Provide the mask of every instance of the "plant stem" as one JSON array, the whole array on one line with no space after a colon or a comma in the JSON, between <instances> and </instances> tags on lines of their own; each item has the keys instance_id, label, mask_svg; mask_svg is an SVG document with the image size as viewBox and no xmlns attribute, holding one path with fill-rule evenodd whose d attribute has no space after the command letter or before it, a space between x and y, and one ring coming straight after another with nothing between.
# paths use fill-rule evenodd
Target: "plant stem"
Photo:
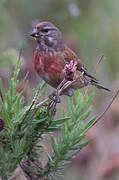
<instances>
[{"instance_id":1,"label":"plant stem","mask_svg":"<svg viewBox=\"0 0 119 180\"><path fill-rule=\"evenodd\" d=\"M92 74L92 76L95 76L98 68L100 64L104 57L104 53L103 55L101 55L96 65ZM88 86L85 91L84 96L84 100L86 97L90 86Z\"/></svg>"},{"instance_id":2,"label":"plant stem","mask_svg":"<svg viewBox=\"0 0 119 180\"><path fill-rule=\"evenodd\" d=\"M93 123L93 124L90 125L86 131L86 132L96 124L105 114L109 109L110 108L112 104L115 100L119 93L119 89L118 89L114 96L112 98L110 102L103 112L102 111L101 115L99 115Z\"/></svg>"}]
</instances>

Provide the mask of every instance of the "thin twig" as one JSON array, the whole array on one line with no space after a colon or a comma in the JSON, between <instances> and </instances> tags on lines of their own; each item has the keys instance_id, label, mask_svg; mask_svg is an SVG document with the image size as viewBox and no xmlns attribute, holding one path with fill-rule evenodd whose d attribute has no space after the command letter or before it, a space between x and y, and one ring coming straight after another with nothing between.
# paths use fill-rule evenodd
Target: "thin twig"
<instances>
[{"instance_id":1,"label":"thin twig","mask_svg":"<svg viewBox=\"0 0 119 180\"><path fill-rule=\"evenodd\" d=\"M104 57L104 54L102 54L99 59L92 74L92 76L95 76L98 68L100 64Z\"/></svg>"},{"instance_id":2,"label":"thin twig","mask_svg":"<svg viewBox=\"0 0 119 180\"><path fill-rule=\"evenodd\" d=\"M92 74L92 76L95 76L98 68L100 64L104 57L104 53L103 55L101 55L96 65ZM84 100L86 97L90 86L88 86L85 91L84 96Z\"/></svg>"},{"instance_id":3,"label":"thin twig","mask_svg":"<svg viewBox=\"0 0 119 180\"><path fill-rule=\"evenodd\" d=\"M86 132L91 128L98 122L99 122L99 121L105 114L109 109L110 108L112 104L115 100L119 93L119 89L118 89L114 96L112 98L110 102L103 112L99 115L93 123L93 124L90 125L86 131Z\"/></svg>"},{"instance_id":4,"label":"thin twig","mask_svg":"<svg viewBox=\"0 0 119 180\"><path fill-rule=\"evenodd\" d=\"M46 99L36 105L35 108L38 109L40 107L50 99L48 98L46 98Z\"/></svg>"},{"instance_id":5,"label":"thin twig","mask_svg":"<svg viewBox=\"0 0 119 180\"><path fill-rule=\"evenodd\" d=\"M28 125L25 133L24 137L25 139L29 131L31 125L34 117L39 108L40 107L46 102L50 99L48 98L45 99L45 100L36 105L35 105L34 109L35 109L31 117ZM35 103L36 101L37 103L38 95L40 88L39 89L36 94L29 109L27 112L27 113L24 118L23 120L25 120L26 117ZM23 124L23 121L22 122Z\"/></svg>"},{"instance_id":6,"label":"thin twig","mask_svg":"<svg viewBox=\"0 0 119 180\"><path fill-rule=\"evenodd\" d=\"M26 118L31 110L33 106L37 101L38 96L39 94L40 88L39 88L35 95L29 108L25 114L25 115L20 125L21 126L24 122Z\"/></svg>"},{"instance_id":7,"label":"thin twig","mask_svg":"<svg viewBox=\"0 0 119 180\"><path fill-rule=\"evenodd\" d=\"M34 97L29 109L28 110L25 115L23 119L22 123L22 125L25 120L30 111L35 103L37 102L40 89L41 88L39 88ZM38 108L34 110L36 111L33 112L33 115L32 115L28 125L25 133L24 138L26 138L27 132L28 132L30 127L32 123L33 118L38 110Z\"/></svg>"},{"instance_id":8,"label":"thin twig","mask_svg":"<svg viewBox=\"0 0 119 180\"><path fill-rule=\"evenodd\" d=\"M19 163L19 164L24 173L24 174L27 179L27 180L31 180L32 178L32 177L29 173L25 168L25 167L22 166L22 162Z\"/></svg>"},{"instance_id":9,"label":"thin twig","mask_svg":"<svg viewBox=\"0 0 119 180\"><path fill-rule=\"evenodd\" d=\"M18 60L18 64L19 64L22 54L23 51L22 47L19 52Z\"/></svg>"},{"instance_id":10,"label":"thin twig","mask_svg":"<svg viewBox=\"0 0 119 180\"><path fill-rule=\"evenodd\" d=\"M38 110L39 109L35 109L35 110L32 115L28 125L26 129L26 131L24 135L24 139L26 139L26 137L29 131L31 125L34 117L36 113Z\"/></svg>"},{"instance_id":11,"label":"thin twig","mask_svg":"<svg viewBox=\"0 0 119 180\"><path fill-rule=\"evenodd\" d=\"M77 81L75 80L71 80L73 81L67 81L61 88L59 94L59 96L62 92L63 91L69 87L75 82Z\"/></svg>"}]
</instances>

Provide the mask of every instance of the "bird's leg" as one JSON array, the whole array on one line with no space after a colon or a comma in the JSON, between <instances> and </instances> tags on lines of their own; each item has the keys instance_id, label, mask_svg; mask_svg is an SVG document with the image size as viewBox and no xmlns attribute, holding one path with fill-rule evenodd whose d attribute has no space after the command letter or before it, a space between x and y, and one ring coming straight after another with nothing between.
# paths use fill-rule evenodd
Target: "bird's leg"
<instances>
[{"instance_id":1,"label":"bird's leg","mask_svg":"<svg viewBox=\"0 0 119 180\"><path fill-rule=\"evenodd\" d=\"M73 84L76 80L71 81L67 81L65 78L60 84L56 90L56 91L53 92L53 96L55 93L55 97L53 97L53 100L52 98L49 104L48 103L48 108L47 108L49 112L49 109L52 109L54 114L56 113L56 104L60 102L59 96L60 96L63 91L72 85L72 82Z\"/></svg>"},{"instance_id":2,"label":"bird's leg","mask_svg":"<svg viewBox=\"0 0 119 180\"><path fill-rule=\"evenodd\" d=\"M57 88L53 93L49 95L49 97L51 100L49 104L48 103L48 108L47 108L49 112L49 109L52 109L54 114L56 113L56 104L59 103L60 103L60 98L59 97L62 91L61 89L62 89L67 82L68 81L64 78L62 82L61 82Z\"/></svg>"},{"instance_id":3,"label":"bird's leg","mask_svg":"<svg viewBox=\"0 0 119 180\"><path fill-rule=\"evenodd\" d=\"M67 81L67 79L65 77L62 82L58 85L57 89L51 94L48 96L51 100L57 103L60 103L60 97L59 99L60 93L59 95L60 90L64 85Z\"/></svg>"},{"instance_id":4,"label":"bird's leg","mask_svg":"<svg viewBox=\"0 0 119 180\"><path fill-rule=\"evenodd\" d=\"M51 100L48 105L47 110L48 112L51 108L52 109L54 114L56 113L56 102L55 102L52 100Z\"/></svg>"},{"instance_id":5,"label":"bird's leg","mask_svg":"<svg viewBox=\"0 0 119 180\"><path fill-rule=\"evenodd\" d=\"M47 108L49 112L49 109L52 109L54 114L56 113L56 104L59 103L60 103L60 98L59 97L61 93L59 92L61 92L60 89L64 86L67 81L65 78L64 78L62 82L60 83L55 91L53 91L53 93L48 96L51 100L48 105L48 108Z\"/></svg>"},{"instance_id":6,"label":"bird's leg","mask_svg":"<svg viewBox=\"0 0 119 180\"><path fill-rule=\"evenodd\" d=\"M51 108L56 109L56 103L60 103L60 99L59 96L61 95L62 91L63 91L67 88L71 86L72 84L73 83L77 80L75 79L74 81L74 72L76 71L76 67L77 63L78 62L72 61L67 65L65 67L65 73L66 73L64 78L63 80L59 85L55 91L50 95L49 96L50 100L51 98L51 103L50 101L49 106L50 110Z\"/></svg>"},{"instance_id":7,"label":"bird's leg","mask_svg":"<svg viewBox=\"0 0 119 180\"><path fill-rule=\"evenodd\" d=\"M74 81L65 81L64 85L63 83L61 87L60 85L60 89L58 85L58 89L57 87L56 91L52 92L55 94L55 98L54 96L52 100L53 101L56 103L60 103L60 101L59 97L63 91L72 85L76 80L72 80Z\"/></svg>"},{"instance_id":8,"label":"bird's leg","mask_svg":"<svg viewBox=\"0 0 119 180\"><path fill-rule=\"evenodd\" d=\"M48 96L50 100L55 101L56 91L54 91Z\"/></svg>"},{"instance_id":9,"label":"bird's leg","mask_svg":"<svg viewBox=\"0 0 119 180\"><path fill-rule=\"evenodd\" d=\"M55 114L56 111L56 104L59 103L60 103L60 98L59 97L62 91L61 90L63 86L64 88L64 86L67 82L65 78L64 79L63 81L62 81L54 92L48 96L51 100L48 105L47 111L48 110L49 112L49 109L52 109Z\"/></svg>"},{"instance_id":10,"label":"bird's leg","mask_svg":"<svg viewBox=\"0 0 119 180\"><path fill-rule=\"evenodd\" d=\"M72 80L74 81L68 81L63 85L59 91L59 95L61 95L62 92L73 84L76 80Z\"/></svg>"}]
</instances>

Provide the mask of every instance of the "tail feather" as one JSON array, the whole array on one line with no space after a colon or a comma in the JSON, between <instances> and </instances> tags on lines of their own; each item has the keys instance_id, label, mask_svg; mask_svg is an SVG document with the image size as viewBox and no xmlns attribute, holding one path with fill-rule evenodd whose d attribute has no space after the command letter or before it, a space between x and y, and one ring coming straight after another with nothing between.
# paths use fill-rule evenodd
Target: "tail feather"
<instances>
[{"instance_id":1,"label":"tail feather","mask_svg":"<svg viewBox=\"0 0 119 180\"><path fill-rule=\"evenodd\" d=\"M107 91L110 91L110 89L104 87L103 85L99 84L98 80L96 79L94 78L96 77L94 77L88 73L87 69L83 66L82 66L80 71L84 73L84 75L87 80L87 81L91 83L91 85L93 85L100 89L103 89Z\"/></svg>"},{"instance_id":2,"label":"tail feather","mask_svg":"<svg viewBox=\"0 0 119 180\"><path fill-rule=\"evenodd\" d=\"M89 77L93 80L97 82L99 81L96 79L94 78L96 77L94 77L88 73L87 69L85 68L87 67L82 66L81 69L82 72L83 70L84 74L85 75Z\"/></svg>"},{"instance_id":3,"label":"tail feather","mask_svg":"<svg viewBox=\"0 0 119 180\"><path fill-rule=\"evenodd\" d=\"M93 85L100 89L103 89L107 91L112 91L110 89L106 88L102 85L98 83L93 81L92 84Z\"/></svg>"}]
</instances>

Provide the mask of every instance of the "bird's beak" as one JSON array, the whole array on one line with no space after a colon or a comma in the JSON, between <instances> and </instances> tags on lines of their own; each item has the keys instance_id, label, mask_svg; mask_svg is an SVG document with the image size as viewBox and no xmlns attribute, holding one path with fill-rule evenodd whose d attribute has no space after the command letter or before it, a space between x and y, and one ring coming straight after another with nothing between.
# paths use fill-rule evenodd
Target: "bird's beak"
<instances>
[{"instance_id":1,"label":"bird's beak","mask_svg":"<svg viewBox=\"0 0 119 180\"><path fill-rule=\"evenodd\" d=\"M39 33L37 29L34 29L30 34L30 36L35 37L35 38L39 37Z\"/></svg>"}]
</instances>

